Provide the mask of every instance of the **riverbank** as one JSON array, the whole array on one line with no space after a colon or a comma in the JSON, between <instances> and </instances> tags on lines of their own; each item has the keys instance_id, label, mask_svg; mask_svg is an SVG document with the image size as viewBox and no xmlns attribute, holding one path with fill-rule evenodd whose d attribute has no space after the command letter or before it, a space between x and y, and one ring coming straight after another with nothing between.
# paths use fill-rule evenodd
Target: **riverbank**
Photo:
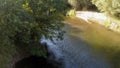
<instances>
[{"instance_id":1,"label":"riverbank","mask_svg":"<svg viewBox=\"0 0 120 68\"><path fill-rule=\"evenodd\" d=\"M104 26L105 27L112 30L120 33L120 21L112 18L108 17L103 13L90 11L76 11L76 17L81 18L88 22L88 23L92 22L93 23L97 23Z\"/></svg>"}]
</instances>

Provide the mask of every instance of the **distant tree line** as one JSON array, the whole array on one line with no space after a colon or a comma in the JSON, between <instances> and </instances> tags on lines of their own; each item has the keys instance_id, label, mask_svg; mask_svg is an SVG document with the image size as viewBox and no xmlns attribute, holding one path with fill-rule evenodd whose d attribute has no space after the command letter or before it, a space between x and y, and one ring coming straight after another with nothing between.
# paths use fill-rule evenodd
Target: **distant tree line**
<instances>
[{"instance_id":1,"label":"distant tree line","mask_svg":"<svg viewBox=\"0 0 120 68\"><path fill-rule=\"evenodd\" d=\"M76 10L97 10L96 6L92 4L91 0L68 0L68 3Z\"/></svg>"},{"instance_id":2,"label":"distant tree line","mask_svg":"<svg viewBox=\"0 0 120 68\"><path fill-rule=\"evenodd\" d=\"M100 11L104 13L108 16L116 19L120 19L120 0L68 0L68 2L72 7L73 8L76 10L93 10Z\"/></svg>"},{"instance_id":3,"label":"distant tree line","mask_svg":"<svg viewBox=\"0 0 120 68\"><path fill-rule=\"evenodd\" d=\"M92 0L92 3L95 4L100 11L105 13L110 17L117 19L120 19L120 0Z\"/></svg>"}]
</instances>

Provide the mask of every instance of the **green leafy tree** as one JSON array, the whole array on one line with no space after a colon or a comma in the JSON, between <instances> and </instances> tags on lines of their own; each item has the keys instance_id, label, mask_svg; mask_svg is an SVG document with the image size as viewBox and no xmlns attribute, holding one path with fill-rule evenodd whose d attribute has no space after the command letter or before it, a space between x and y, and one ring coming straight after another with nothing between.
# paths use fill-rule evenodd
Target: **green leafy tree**
<instances>
[{"instance_id":1,"label":"green leafy tree","mask_svg":"<svg viewBox=\"0 0 120 68\"><path fill-rule=\"evenodd\" d=\"M17 51L17 47L19 47L18 49L21 50L19 49L25 48L32 53L36 54L36 53L42 56L45 55L45 52L43 47L39 47L39 41L44 37L47 39L53 40L53 38L60 39L62 39L63 33L64 31L61 30L63 26L62 19L63 21L64 17L67 7L67 2L66 2L63 0L0 0L0 68L6 68L5 65L15 53ZM37 48L34 46L38 46L39 48L35 49ZM33 45L33 50L32 48ZM38 52L39 50L39 54ZM36 50L38 51L35 51Z\"/></svg>"},{"instance_id":2,"label":"green leafy tree","mask_svg":"<svg viewBox=\"0 0 120 68\"><path fill-rule=\"evenodd\" d=\"M96 9L96 7L92 4L91 0L68 0L68 1L73 7L74 8L77 10L83 10Z\"/></svg>"},{"instance_id":3,"label":"green leafy tree","mask_svg":"<svg viewBox=\"0 0 120 68\"><path fill-rule=\"evenodd\" d=\"M105 13L109 16L115 18L120 19L120 0L92 0L92 3L95 4L100 11Z\"/></svg>"}]
</instances>

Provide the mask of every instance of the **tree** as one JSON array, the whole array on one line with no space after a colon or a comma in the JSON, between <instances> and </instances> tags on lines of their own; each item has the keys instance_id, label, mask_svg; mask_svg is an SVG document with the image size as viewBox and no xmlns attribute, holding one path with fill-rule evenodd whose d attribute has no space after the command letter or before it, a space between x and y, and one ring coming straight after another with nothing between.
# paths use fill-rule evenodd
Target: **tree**
<instances>
[{"instance_id":1,"label":"tree","mask_svg":"<svg viewBox=\"0 0 120 68\"><path fill-rule=\"evenodd\" d=\"M6 68L5 65L12 57L17 50L15 49L18 47L29 47L27 48L33 51L36 48L32 49L31 45L32 46L34 46L39 45L39 41L44 37L47 39L53 40L54 38L58 39L62 39L63 31L61 30L63 26L63 23L61 22L64 18L65 13L67 8L67 2L66 2L63 0L0 0L0 34L1 32L0 38L0 61L1 63L0 68ZM40 52L45 52L41 50L45 49L43 48L39 48ZM44 54L44 53L38 53L43 56ZM1 58L1 57L5 57L5 59ZM32 52L33 53L36 51ZM29 48L30 46L31 48ZM22 48L18 48L20 49Z\"/></svg>"},{"instance_id":2,"label":"tree","mask_svg":"<svg viewBox=\"0 0 120 68\"><path fill-rule=\"evenodd\" d=\"M114 18L119 19L120 17L120 0L92 0L92 3L95 4L100 11L103 12L109 16Z\"/></svg>"},{"instance_id":3,"label":"tree","mask_svg":"<svg viewBox=\"0 0 120 68\"><path fill-rule=\"evenodd\" d=\"M96 9L96 7L92 4L91 0L68 0L68 1L73 7L74 8L77 10L85 10Z\"/></svg>"}]
</instances>

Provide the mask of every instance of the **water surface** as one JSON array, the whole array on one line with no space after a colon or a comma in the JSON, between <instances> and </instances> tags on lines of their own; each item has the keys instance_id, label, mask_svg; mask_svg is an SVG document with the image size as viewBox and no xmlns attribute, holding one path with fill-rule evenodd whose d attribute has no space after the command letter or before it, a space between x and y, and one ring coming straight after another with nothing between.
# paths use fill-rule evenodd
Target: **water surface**
<instances>
[{"instance_id":1,"label":"water surface","mask_svg":"<svg viewBox=\"0 0 120 68\"><path fill-rule=\"evenodd\" d=\"M55 54L57 58L57 59L62 60L64 66L62 67L67 68L119 68L120 58L120 51L119 47L120 43L120 34L108 29L103 26L100 25L96 23L92 23L90 24L85 21L81 19L75 18L71 19L67 19L65 22L65 24L66 24L64 29L66 32L66 34L64 36L64 40L60 42L60 41L55 45L49 45L49 47ZM50 44L50 42L47 43Z\"/></svg>"}]
</instances>

